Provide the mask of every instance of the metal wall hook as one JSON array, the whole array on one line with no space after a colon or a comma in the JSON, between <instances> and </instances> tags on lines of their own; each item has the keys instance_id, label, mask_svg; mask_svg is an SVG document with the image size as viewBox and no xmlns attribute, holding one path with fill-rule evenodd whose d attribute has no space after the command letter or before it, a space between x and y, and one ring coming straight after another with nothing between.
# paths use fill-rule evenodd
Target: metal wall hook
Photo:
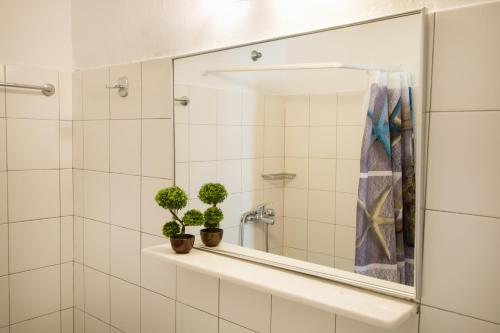
<instances>
[{"instance_id":1,"label":"metal wall hook","mask_svg":"<svg viewBox=\"0 0 500 333\"><path fill-rule=\"evenodd\" d=\"M189 97L185 96L182 96L178 98L174 98L175 103L176 102L179 102L181 105L186 106L188 105L190 101Z\"/></svg>"},{"instance_id":2,"label":"metal wall hook","mask_svg":"<svg viewBox=\"0 0 500 333\"><path fill-rule=\"evenodd\" d=\"M251 53L251 59L254 61L256 61L262 57L262 53L256 50L253 50Z\"/></svg>"},{"instance_id":3,"label":"metal wall hook","mask_svg":"<svg viewBox=\"0 0 500 333\"><path fill-rule=\"evenodd\" d=\"M111 89L118 89L118 92L119 96L123 97L127 97L128 96L129 86L128 78L126 77L119 77L118 79L118 83L113 86L106 86L106 88Z\"/></svg>"}]
</instances>

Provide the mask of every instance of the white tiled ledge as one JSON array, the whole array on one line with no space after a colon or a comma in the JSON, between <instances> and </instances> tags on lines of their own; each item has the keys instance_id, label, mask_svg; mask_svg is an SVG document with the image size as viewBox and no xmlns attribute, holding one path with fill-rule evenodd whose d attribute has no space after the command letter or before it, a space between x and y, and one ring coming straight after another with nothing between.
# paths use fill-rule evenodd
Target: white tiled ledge
<instances>
[{"instance_id":1,"label":"white tiled ledge","mask_svg":"<svg viewBox=\"0 0 500 333\"><path fill-rule=\"evenodd\" d=\"M153 256L162 261L238 284L287 299L375 326L383 328L396 328L412 316L416 311L415 303L328 281L285 270L195 249L188 254L180 255L174 253L169 243L143 249L144 254Z\"/></svg>"}]
</instances>

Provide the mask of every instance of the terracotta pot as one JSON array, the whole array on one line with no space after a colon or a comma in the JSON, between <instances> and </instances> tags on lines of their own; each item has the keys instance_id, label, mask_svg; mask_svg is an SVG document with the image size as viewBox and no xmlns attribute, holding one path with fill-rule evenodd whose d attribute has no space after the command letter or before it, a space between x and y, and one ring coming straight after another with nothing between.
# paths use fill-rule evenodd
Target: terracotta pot
<instances>
[{"instance_id":1,"label":"terracotta pot","mask_svg":"<svg viewBox=\"0 0 500 333\"><path fill-rule=\"evenodd\" d=\"M185 234L183 235L177 235L170 238L170 241L172 248L176 253L181 254L189 253L192 248L193 248L195 239L195 236L190 234Z\"/></svg>"},{"instance_id":2,"label":"terracotta pot","mask_svg":"<svg viewBox=\"0 0 500 333\"><path fill-rule=\"evenodd\" d=\"M200 231L200 235L203 243L207 246L210 247L214 247L218 245L221 241L223 237L223 229L217 228L205 228Z\"/></svg>"}]
</instances>

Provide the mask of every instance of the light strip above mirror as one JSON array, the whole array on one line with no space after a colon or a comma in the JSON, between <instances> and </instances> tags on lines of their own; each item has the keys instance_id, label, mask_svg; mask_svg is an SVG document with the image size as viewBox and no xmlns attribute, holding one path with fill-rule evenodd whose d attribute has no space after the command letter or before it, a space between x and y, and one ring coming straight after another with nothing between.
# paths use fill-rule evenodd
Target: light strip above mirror
<instances>
[{"instance_id":1,"label":"light strip above mirror","mask_svg":"<svg viewBox=\"0 0 500 333\"><path fill-rule=\"evenodd\" d=\"M308 63L286 64L270 65L248 66L240 66L216 68L208 69L202 72L203 75L232 72L244 72L267 71L292 70L324 69L347 69L356 70L373 71L377 70L384 71L395 71L395 68L384 68L370 65L345 63L341 62L324 62L320 63Z\"/></svg>"}]
</instances>

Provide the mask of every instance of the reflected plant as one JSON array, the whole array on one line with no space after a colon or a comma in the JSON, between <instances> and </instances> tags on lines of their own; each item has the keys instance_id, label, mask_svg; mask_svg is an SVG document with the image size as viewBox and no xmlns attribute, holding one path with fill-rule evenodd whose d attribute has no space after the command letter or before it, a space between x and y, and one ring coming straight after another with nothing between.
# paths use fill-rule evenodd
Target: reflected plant
<instances>
[{"instance_id":1,"label":"reflected plant","mask_svg":"<svg viewBox=\"0 0 500 333\"><path fill-rule=\"evenodd\" d=\"M211 207L207 208L203 214L204 216L204 224L205 228L219 228L220 223L223 219L224 215L221 209L217 205L223 202L226 198L228 194L226 189L223 184L217 183L206 183L200 188L198 197L202 202L206 204L211 205Z\"/></svg>"}]
</instances>

